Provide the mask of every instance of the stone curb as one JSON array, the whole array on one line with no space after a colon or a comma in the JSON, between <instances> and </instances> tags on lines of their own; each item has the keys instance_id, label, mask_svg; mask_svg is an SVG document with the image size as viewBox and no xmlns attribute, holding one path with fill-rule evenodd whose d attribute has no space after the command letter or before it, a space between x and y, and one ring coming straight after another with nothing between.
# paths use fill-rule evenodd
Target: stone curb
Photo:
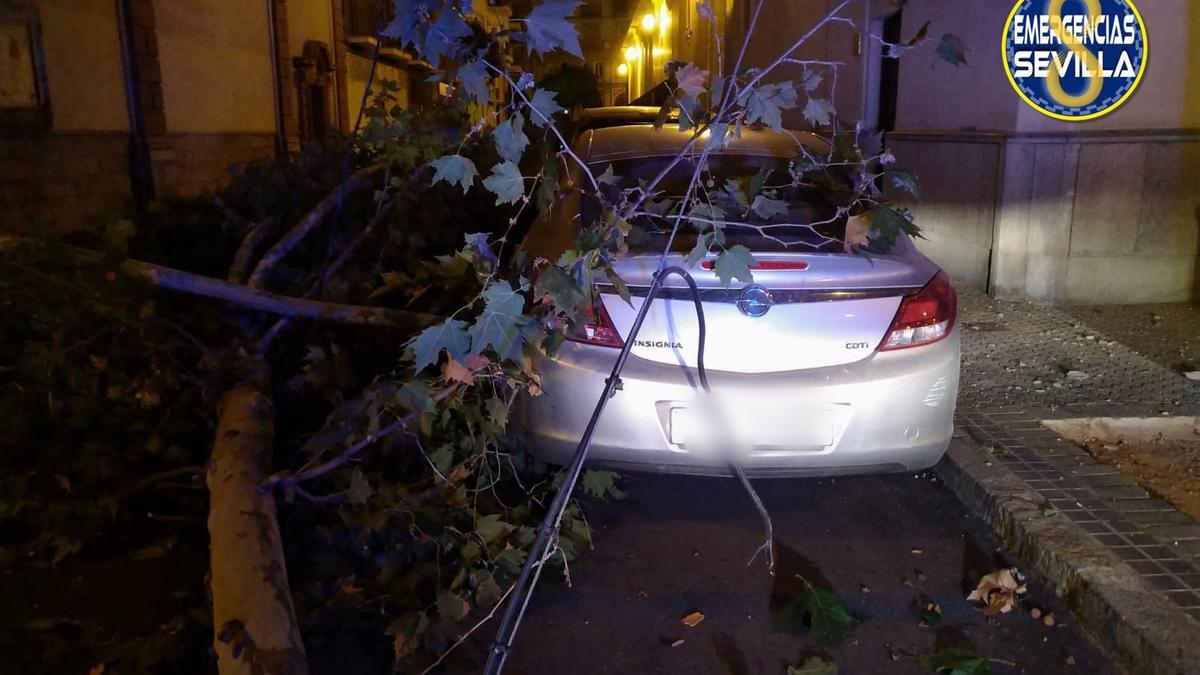
<instances>
[{"instance_id":1,"label":"stone curb","mask_svg":"<svg viewBox=\"0 0 1200 675\"><path fill-rule=\"evenodd\" d=\"M966 507L991 525L1003 543L1037 575L1060 594L1082 628L1117 663L1137 675L1171 675L1195 673L1200 666L1200 626L1180 608L1141 581L1136 571L1062 514L1044 515L1043 498L1008 469L990 461L986 452L972 441L956 437L935 471Z\"/></svg>"}]
</instances>

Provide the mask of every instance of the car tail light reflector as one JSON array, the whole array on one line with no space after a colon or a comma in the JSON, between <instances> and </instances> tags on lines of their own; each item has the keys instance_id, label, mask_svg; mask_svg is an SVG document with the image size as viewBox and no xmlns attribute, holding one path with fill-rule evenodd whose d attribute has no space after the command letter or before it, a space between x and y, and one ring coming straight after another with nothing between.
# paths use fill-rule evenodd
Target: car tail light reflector
<instances>
[{"instance_id":1,"label":"car tail light reflector","mask_svg":"<svg viewBox=\"0 0 1200 675\"><path fill-rule=\"evenodd\" d=\"M884 351L901 349L934 343L946 337L952 329L956 316L956 294L945 272L939 272L929 283L918 292L903 297L894 319L884 340L879 349Z\"/></svg>"},{"instance_id":2,"label":"car tail light reflector","mask_svg":"<svg viewBox=\"0 0 1200 675\"><path fill-rule=\"evenodd\" d=\"M565 337L570 341L606 347L619 348L624 346L623 341L605 309L602 300L597 299L586 309L587 317L584 323L568 331Z\"/></svg>"}]
</instances>

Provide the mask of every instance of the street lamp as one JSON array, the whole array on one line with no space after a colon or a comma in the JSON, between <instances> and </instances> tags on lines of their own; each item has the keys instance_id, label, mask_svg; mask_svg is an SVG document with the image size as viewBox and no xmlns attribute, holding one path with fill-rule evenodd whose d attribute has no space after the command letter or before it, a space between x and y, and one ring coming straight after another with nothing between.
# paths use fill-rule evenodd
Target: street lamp
<instances>
[{"instance_id":1,"label":"street lamp","mask_svg":"<svg viewBox=\"0 0 1200 675\"><path fill-rule=\"evenodd\" d=\"M644 55L643 65L644 69L644 91L648 91L654 86L653 79L654 66L653 55L653 40L658 22L653 13L646 13L640 20L640 34Z\"/></svg>"}]
</instances>

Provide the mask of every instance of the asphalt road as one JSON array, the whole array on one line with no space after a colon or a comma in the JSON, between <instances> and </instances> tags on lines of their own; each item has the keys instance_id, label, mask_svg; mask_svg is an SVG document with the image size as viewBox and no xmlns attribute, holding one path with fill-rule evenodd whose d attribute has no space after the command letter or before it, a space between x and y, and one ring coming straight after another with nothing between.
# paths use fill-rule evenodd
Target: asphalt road
<instances>
[{"instance_id":1,"label":"asphalt road","mask_svg":"<svg viewBox=\"0 0 1200 675\"><path fill-rule=\"evenodd\" d=\"M993 673L1120 673L1083 637L1055 597L1032 579L1025 607L990 620L963 599L982 574L1016 562L1005 559L986 525L966 513L951 493L930 477L908 475L858 478L762 480L755 483L773 516L779 553L776 575L770 576L761 560L747 567L747 559L762 541L761 523L737 481L727 479L629 475L625 480L627 500L587 505L586 514L594 530L594 547L570 566L571 588L556 580L539 586L506 671L526 675L573 673L679 673L780 674L814 654L838 663L841 673L927 673L914 656L954 644L968 644L991 660ZM860 620L845 646L828 650L802 634L774 631L771 611L798 592L797 574L839 594ZM910 606L924 593L941 607L942 618L925 628ZM1058 621L1052 628L1033 618L1027 609L1035 605L1053 612ZM705 619L692 629L680 620L693 611L703 612Z\"/></svg>"}]
</instances>

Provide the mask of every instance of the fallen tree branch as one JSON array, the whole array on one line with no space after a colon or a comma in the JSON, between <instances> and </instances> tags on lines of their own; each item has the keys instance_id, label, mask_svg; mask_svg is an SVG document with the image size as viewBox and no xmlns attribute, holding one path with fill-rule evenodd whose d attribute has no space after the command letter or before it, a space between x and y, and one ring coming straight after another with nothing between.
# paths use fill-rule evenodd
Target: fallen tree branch
<instances>
[{"instance_id":1,"label":"fallen tree branch","mask_svg":"<svg viewBox=\"0 0 1200 675\"><path fill-rule=\"evenodd\" d=\"M406 329L417 329L440 322L445 318L437 315L386 308L325 302L298 298L250 288L215 278L133 259L126 259L115 266L115 271L161 288L224 301L252 309L280 315L349 324ZM64 247L76 260L97 264L105 263L104 255L95 251L71 247ZM0 251L7 251L14 243L31 242L6 235L0 235Z\"/></svg>"},{"instance_id":2,"label":"fallen tree branch","mask_svg":"<svg viewBox=\"0 0 1200 675\"><path fill-rule=\"evenodd\" d=\"M258 249L275 228L276 220L272 217L254 225L242 240L230 266L227 279L230 283L244 283L253 263L253 257Z\"/></svg>"},{"instance_id":3,"label":"fallen tree branch","mask_svg":"<svg viewBox=\"0 0 1200 675\"><path fill-rule=\"evenodd\" d=\"M370 177L384 168L384 164L373 164L357 171L333 190L309 212L287 233L266 252L254 268L247 281L248 286L255 289L262 288L267 274L324 219L327 214L337 206L349 195L369 185Z\"/></svg>"}]
</instances>

